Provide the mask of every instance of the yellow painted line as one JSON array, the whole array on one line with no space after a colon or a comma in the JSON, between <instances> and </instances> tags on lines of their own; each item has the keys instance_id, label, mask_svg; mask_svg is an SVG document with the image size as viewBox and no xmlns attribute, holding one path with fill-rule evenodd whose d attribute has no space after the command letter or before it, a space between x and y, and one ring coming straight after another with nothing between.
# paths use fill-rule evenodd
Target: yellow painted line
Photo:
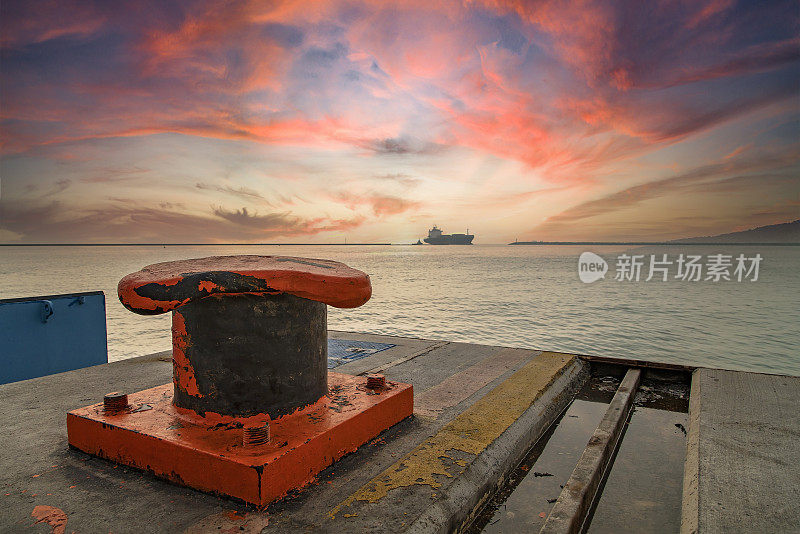
<instances>
[{"instance_id":1,"label":"yellow painted line","mask_svg":"<svg viewBox=\"0 0 800 534\"><path fill-rule=\"evenodd\" d=\"M438 433L426 440L413 451L367 483L329 512L329 516L332 520L339 511L357 501L376 502L386 496L390 490L413 485L428 485L434 488L440 488L442 478L451 478L461 472L467 464L463 453L477 456L496 439L530 407L565 370L574 360L576 356L560 353L544 352L536 357L441 429Z\"/></svg>"},{"instance_id":2,"label":"yellow painted line","mask_svg":"<svg viewBox=\"0 0 800 534\"><path fill-rule=\"evenodd\" d=\"M509 348L492 354L483 360L458 373L449 377L439 384L424 391L414 397L414 412L418 414L435 417L444 410L454 406L466 399L514 367L522 361L531 357L534 352L529 350Z\"/></svg>"}]
</instances>

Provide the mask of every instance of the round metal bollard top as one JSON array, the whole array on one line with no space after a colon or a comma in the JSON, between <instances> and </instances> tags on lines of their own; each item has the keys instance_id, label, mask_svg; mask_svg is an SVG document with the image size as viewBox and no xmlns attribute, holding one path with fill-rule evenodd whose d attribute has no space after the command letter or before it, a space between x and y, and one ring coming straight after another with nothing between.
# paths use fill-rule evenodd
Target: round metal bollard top
<instances>
[{"instance_id":1,"label":"round metal bollard top","mask_svg":"<svg viewBox=\"0 0 800 534\"><path fill-rule=\"evenodd\" d=\"M367 274L336 261L293 257L241 255L237 256L222 256L166 262L150 265L137 272L126 276L118 283L118 293L121 303L131 311L145 315L161 314L175 309L193 300L201 299L213 294L224 293L290 294L341 308L355 308L367 302L371 295L371 284Z\"/></svg>"}]
</instances>

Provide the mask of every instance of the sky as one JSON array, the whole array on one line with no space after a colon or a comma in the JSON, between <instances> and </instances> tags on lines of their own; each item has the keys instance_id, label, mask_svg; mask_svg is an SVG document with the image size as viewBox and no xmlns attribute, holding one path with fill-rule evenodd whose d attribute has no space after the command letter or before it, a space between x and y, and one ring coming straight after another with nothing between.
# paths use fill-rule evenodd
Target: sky
<instances>
[{"instance_id":1,"label":"sky","mask_svg":"<svg viewBox=\"0 0 800 534\"><path fill-rule=\"evenodd\" d=\"M414 242L436 223L446 232L474 232L476 243L503 243L518 240L657 240L723 233L800 218L800 5L793 1L675 0L655 1L352 1L120 2L3 0L0 9L0 243L101 243L242 242L271 243Z\"/></svg>"}]
</instances>

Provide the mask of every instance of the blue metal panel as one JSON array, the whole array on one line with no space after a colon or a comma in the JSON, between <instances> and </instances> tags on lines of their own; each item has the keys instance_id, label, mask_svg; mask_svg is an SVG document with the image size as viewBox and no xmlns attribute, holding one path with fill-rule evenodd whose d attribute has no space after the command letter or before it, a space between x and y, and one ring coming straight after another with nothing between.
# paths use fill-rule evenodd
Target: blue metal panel
<instances>
[{"instance_id":1,"label":"blue metal panel","mask_svg":"<svg viewBox=\"0 0 800 534\"><path fill-rule=\"evenodd\" d=\"M105 299L102 291L82 293L0 300L0 384L42 376L100 364L107 363L107 345Z\"/></svg>"},{"instance_id":2,"label":"blue metal panel","mask_svg":"<svg viewBox=\"0 0 800 534\"><path fill-rule=\"evenodd\" d=\"M378 352L395 346L394 344L390 344L360 341L350 340L328 339L328 368L331 369L352 361L364 358Z\"/></svg>"}]
</instances>

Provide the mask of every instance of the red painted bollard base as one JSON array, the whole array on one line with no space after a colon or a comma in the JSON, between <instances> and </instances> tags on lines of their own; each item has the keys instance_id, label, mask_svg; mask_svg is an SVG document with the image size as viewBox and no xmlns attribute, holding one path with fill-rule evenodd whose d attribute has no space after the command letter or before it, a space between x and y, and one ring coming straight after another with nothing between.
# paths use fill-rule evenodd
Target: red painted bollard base
<instances>
[{"instance_id":1,"label":"red painted bollard base","mask_svg":"<svg viewBox=\"0 0 800 534\"><path fill-rule=\"evenodd\" d=\"M257 416L246 420L208 414L202 419L172 405L173 385L168 384L128 395L128 408L122 411L107 411L101 403L70 411L67 416L68 439L71 446L94 455L151 472L170 481L204 491L231 496L253 504L264 505L311 482L319 471L413 413L413 390L410 384L388 382L379 390L366 388L366 378L330 372L329 377L329 394L304 410L268 422L268 441L243 439L245 427L252 427Z\"/></svg>"}]
</instances>

